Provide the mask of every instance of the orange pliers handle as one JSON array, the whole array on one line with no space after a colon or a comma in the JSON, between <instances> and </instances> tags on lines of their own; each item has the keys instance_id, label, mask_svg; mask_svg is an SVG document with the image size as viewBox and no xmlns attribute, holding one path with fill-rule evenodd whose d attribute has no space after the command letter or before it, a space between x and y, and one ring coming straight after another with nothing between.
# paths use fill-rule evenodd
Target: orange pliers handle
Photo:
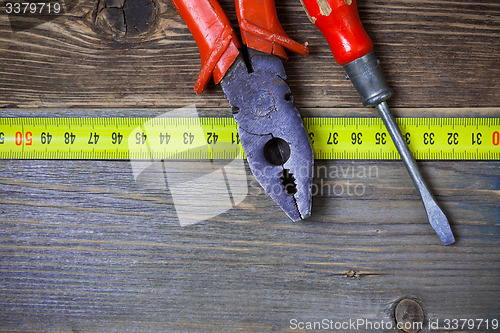
<instances>
[{"instance_id":1,"label":"orange pliers handle","mask_svg":"<svg viewBox=\"0 0 500 333\"><path fill-rule=\"evenodd\" d=\"M195 84L195 92L202 93L212 75L215 83L219 83L238 55L240 43L228 19L217 0L171 0L174 6L187 25L195 39L199 49L202 64L202 68ZM287 59L284 47L304 55L308 54L307 46L298 43L289 38L281 27L275 8L274 0L235 0L236 11L244 43L250 48Z\"/></svg>"},{"instance_id":2,"label":"orange pliers handle","mask_svg":"<svg viewBox=\"0 0 500 333\"><path fill-rule=\"evenodd\" d=\"M307 56L309 52L307 45L303 45L295 41L288 37L280 24L277 14L274 0L235 0L237 17L241 32L243 43L250 48L269 54L273 54L287 60L287 57L284 48L286 48L297 53Z\"/></svg>"},{"instance_id":3,"label":"orange pliers handle","mask_svg":"<svg viewBox=\"0 0 500 333\"><path fill-rule=\"evenodd\" d=\"M202 68L195 85L195 91L200 94L205 88L211 76L213 75L215 83L219 82L239 54L240 43L235 32L233 30L229 21L219 3L215 0L171 0L174 6L188 27L196 42L199 49L202 64Z\"/></svg>"}]
</instances>

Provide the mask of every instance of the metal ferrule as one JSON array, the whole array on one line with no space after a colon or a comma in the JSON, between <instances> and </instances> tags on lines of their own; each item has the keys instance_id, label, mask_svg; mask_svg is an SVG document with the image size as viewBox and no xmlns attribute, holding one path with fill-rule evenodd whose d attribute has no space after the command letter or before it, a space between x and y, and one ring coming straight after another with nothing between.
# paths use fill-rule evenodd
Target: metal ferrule
<instances>
[{"instance_id":1,"label":"metal ferrule","mask_svg":"<svg viewBox=\"0 0 500 333\"><path fill-rule=\"evenodd\" d=\"M386 100L391 97L392 91L385 79L382 70L374 53L370 52L364 56L353 61L345 65L344 68L349 78L362 98L363 105L366 107L373 107Z\"/></svg>"}]
</instances>

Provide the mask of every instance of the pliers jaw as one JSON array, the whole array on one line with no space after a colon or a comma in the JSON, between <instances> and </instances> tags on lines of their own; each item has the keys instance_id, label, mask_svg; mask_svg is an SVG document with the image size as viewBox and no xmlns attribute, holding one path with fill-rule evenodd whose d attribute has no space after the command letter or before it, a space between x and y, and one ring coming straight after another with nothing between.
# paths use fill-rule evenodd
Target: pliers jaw
<instances>
[{"instance_id":1,"label":"pliers jaw","mask_svg":"<svg viewBox=\"0 0 500 333\"><path fill-rule=\"evenodd\" d=\"M292 220L297 221L310 216L312 200L311 194L312 180L313 154L309 140L300 115L293 104L293 97L289 88L285 81L286 75L281 60L276 57L254 50L248 49L248 63L240 55L236 60L221 81L222 88L232 108L234 117L239 126L238 131L251 170L258 182Z\"/></svg>"},{"instance_id":2,"label":"pliers jaw","mask_svg":"<svg viewBox=\"0 0 500 333\"><path fill-rule=\"evenodd\" d=\"M283 134L278 136L272 134L266 135L256 135L248 132L240 127L238 130L241 142L244 148L250 168L256 179L269 195L281 208L291 220L296 221L307 218L311 215L311 203L312 170L313 160L309 156L308 145L300 142L307 139L307 135L304 139L299 135L293 134L297 138L292 138ZM275 146L270 150L279 150L280 142L284 142L289 146L290 154L288 160L284 163L277 165L269 159L265 154L269 151L268 144ZM276 139L281 140L276 145Z\"/></svg>"}]
</instances>

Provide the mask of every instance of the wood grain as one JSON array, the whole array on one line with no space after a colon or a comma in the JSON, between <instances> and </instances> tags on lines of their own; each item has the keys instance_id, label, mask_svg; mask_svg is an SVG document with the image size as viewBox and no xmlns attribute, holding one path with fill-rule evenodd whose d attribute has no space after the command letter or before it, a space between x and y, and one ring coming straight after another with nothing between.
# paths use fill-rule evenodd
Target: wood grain
<instances>
[{"instance_id":1,"label":"wood grain","mask_svg":"<svg viewBox=\"0 0 500 333\"><path fill-rule=\"evenodd\" d=\"M137 108L164 107L180 107L193 103L207 107L218 107L226 104L218 87L213 86L202 96L194 96L191 91L200 68L199 55L193 39L170 3L163 0L158 5L161 15L158 23L148 37L120 43L96 29L92 19L96 4L94 1L82 1L71 13L30 30L12 33L5 15L0 18L0 38L1 74L0 106L37 108L58 107L126 107ZM402 0L398 1L360 1L359 10L367 30L374 41L376 51L391 85L398 88L390 105L397 107L495 107L499 105L500 71L497 61L500 52L499 21L499 6L496 0L478 2L460 1L435 1L431 2ZM358 107L359 100L340 67L334 63L328 46L318 30L308 20L299 2L278 1L277 5L283 27L291 37L301 42L309 41L311 57L292 55L286 65L290 85L299 107ZM234 20L233 7L230 1L221 1L223 6Z\"/></svg>"},{"instance_id":2,"label":"wood grain","mask_svg":"<svg viewBox=\"0 0 500 333\"><path fill-rule=\"evenodd\" d=\"M359 319L392 322L395 303L403 297L417 298L424 308L426 327L420 332L431 332L428 321L458 318L500 319L499 162L427 161L419 164L452 224L458 243L443 248L427 221L422 204L401 161L317 161L316 189L325 189L314 196L312 218L293 224L257 185L246 164L248 194L243 201L225 213L188 227L180 227L175 202L162 167L148 169L147 179L136 180L130 161L0 161L0 332L80 331L247 332L294 332L289 320L309 321L332 320L340 322ZM12 33L7 17L0 15L0 104L2 116L153 116L194 103L201 116L231 116L220 88L211 84L202 96L195 95L192 88L200 67L197 47L169 1L157 1L158 20L147 33L125 38L102 31L93 22L97 1L81 0L71 13L28 30ZM500 116L500 4L496 1L435 1L401 0L387 1L359 0L360 13L395 94L390 103L397 116ZM293 39L310 44L310 57L292 55L285 65L297 105L304 116L376 116L373 110L360 108L359 98L334 61L323 37L308 20L298 1L276 1L283 28ZM189 177L226 167L226 162L195 161L190 171L172 167L170 179ZM235 22L232 1L221 1L231 20ZM362 195L348 195L347 189L357 185ZM211 204L216 208L223 202L215 195ZM371 176L362 177L358 170L372 170ZM193 196L193 206L202 204Z\"/></svg>"}]
</instances>

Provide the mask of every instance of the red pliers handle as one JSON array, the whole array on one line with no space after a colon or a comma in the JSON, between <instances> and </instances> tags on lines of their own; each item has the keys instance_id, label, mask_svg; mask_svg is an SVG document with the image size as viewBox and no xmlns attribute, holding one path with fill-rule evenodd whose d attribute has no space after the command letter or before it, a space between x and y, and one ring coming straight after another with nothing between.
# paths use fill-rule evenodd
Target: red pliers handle
<instances>
[{"instance_id":1,"label":"red pliers handle","mask_svg":"<svg viewBox=\"0 0 500 333\"><path fill-rule=\"evenodd\" d=\"M239 53L238 49L241 45L228 19L220 5L216 0L171 0L174 6L187 25L195 39L199 49L202 64L202 68L195 84L195 92L202 93L212 75L215 83L219 83L229 68L235 60ZM286 59L284 47L304 55L308 54L307 46L294 41L287 36L280 24L276 12L274 0L235 0L236 11L241 32L243 43L250 48Z\"/></svg>"}]
</instances>

